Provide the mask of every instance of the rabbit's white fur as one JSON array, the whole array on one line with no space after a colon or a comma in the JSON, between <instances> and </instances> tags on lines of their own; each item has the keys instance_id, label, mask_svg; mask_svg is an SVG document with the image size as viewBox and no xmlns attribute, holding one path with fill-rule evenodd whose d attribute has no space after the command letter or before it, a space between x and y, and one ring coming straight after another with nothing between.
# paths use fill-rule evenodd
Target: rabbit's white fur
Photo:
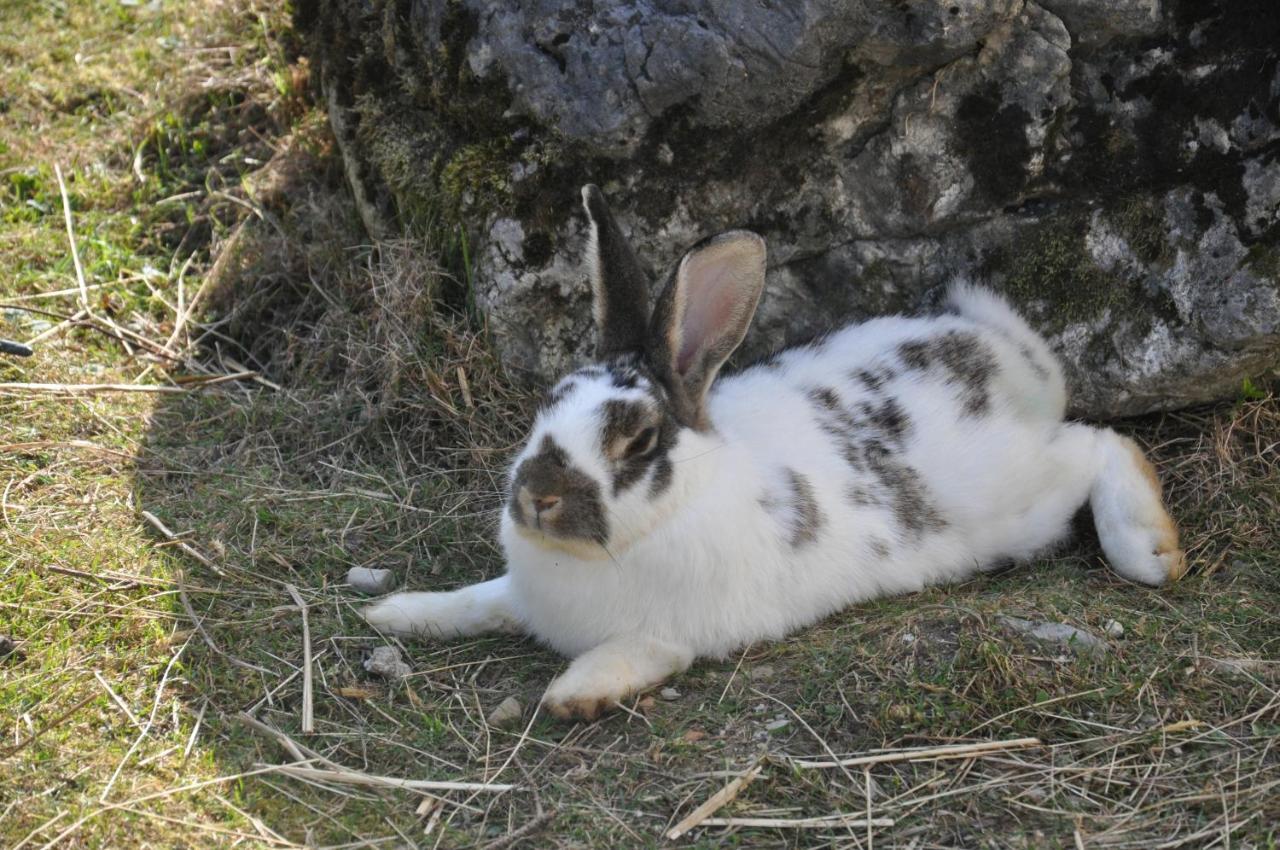
<instances>
[{"instance_id":1,"label":"rabbit's white fur","mask_svg":"<svg viewBox=\"0 0 1280 850\"><path fill-rule=\"evenodd\" d=\"M450 593L400 593L370 607L364 615L380 631L454 636L496 629L523 630L577 660L548 690L543 702L559 716L588 716L687 667L696 656L719 657L756 640L776 639L857 601L966 578L992 564L1025 559L1065 538L1072 515L1089 501L1107 558L1122 576L1151 585L1179 577L1186 566L1153 473L1135 445L1111 430L1064 422L1066 396L1060 366L1043 340L1000 298L982 289L959 283L949 292L949 313L926 318L886 317L845 328L812 345L786 350L773 361L716 381L706 400L709 430L682 428L669 452L675 471L670 488L653 500L638 489L607 505L612 528L606 557L543 545L503 512L501 539L508 563L505 576ZM890 507L850 502L850 467L815 413L814 388L834 393L845 406L892 397L909 425L892 457L927 496L928 527L908 533ZM626 392L602 378L582 379L564 410L541 416L522 458L534 451L542 434L555 434L574 466L603 482L609 479L594 420L581 412ZM902 346L958 336L978 341L994 357L980 415L965 409L965 394L946 370L902 367ZM803 470L805 506L768 497L795 487L786 470ZM858 378L859 371L887 367L874 384ZM788 535L807 509L812 526Z\"/></svg>"}]
</instances>

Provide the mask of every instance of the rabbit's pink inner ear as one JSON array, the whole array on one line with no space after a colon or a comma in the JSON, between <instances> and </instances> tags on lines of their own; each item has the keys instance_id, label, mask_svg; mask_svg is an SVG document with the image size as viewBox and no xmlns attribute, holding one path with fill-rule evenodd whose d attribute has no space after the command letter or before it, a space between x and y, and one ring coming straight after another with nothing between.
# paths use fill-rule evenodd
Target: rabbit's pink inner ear
<instances>
[{"instance_id":1,"label":"rabbit's pink inner ear","mask_svg":"<svg viewBox=\"0 0 1280 850\"><path fill-rule=\"evenodd\" d=\"M716 368L742 339L751 320L763 286L764 260L764 243L753 234L727 234L716 241L686 256L680 268L682 303L679 340L675 365L677 373L684 374L699 366ZM710 355L711 363L701 362L703 353Z\"/></svg>"},{"instance_id":2,"label":"rabbit's pink inner ear","mask_svg":"<svg viewBox=\"0 0 1280 850\"><path fill-rule=\"evenodd\" d=\"M695 358L699 351L710 347L713 341L727 325L731 325L738 310L734 283L727 269L721 268L706 269L692 285L686 301L682 322L681 343L677 358L677 370L685 374L694 364Z\"/></svg>"}]
</instances>

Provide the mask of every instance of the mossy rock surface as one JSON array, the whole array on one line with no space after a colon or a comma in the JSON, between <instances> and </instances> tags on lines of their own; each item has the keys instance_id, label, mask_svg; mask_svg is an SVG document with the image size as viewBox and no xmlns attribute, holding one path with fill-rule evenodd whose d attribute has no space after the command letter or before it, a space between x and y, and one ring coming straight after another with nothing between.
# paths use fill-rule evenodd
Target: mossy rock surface
<instances>
[{"instance_id":1,"label":"mossy rock surface","mask_svg":"<svg viewBox=\"0 0 1280 850\"><path fill-rule=\"evenodd\" d=\"M507 364L547 377L591 353L590 310L581 253L585 234L576 191L585 181L602 184L657 286L688 244L717 230L744 226L764 234L770 249L770 286L741 357L749 359L849 320L928 305L953 276L982 277L1022 306L1068 364L1076 412L1106 418L1196 403L1236 392L1242 379L1276 367L1280 352L1280 6L1262 0L1166 3L1093 0L934 2L803 0L786 8L694 2L670 7L624 0L588 4L558 0L497 7L475 0L303 0L296 10L369 229L442 235L468 303L484 309Z\"/></svg>"}]
</instances>

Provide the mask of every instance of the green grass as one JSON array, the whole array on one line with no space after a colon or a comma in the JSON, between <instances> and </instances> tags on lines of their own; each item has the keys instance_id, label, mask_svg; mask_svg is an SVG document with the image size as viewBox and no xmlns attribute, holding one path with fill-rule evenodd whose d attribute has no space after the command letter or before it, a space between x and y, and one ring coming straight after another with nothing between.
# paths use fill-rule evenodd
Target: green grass
<instances>
[{"instance_id":1,"label":"green grass","mask_svg":"<svg viewBox=\"0 0 1280 850\"><path fill-rule=\"evenodd\" d=\"M1189 578L1162 592L1125 585L1106 569L1087 526L1060 556L953 587L859 605L787 640L698 665L674 681L675 700L646 695L605 721L572 727L533 716L532 706L564 661L530 642L503 638L402 647L414 673L394 684L368 674L361 662L381 641L361 623L342 577L351 565L391 567L407 587L444 589L496 574L502 566L493 538L505 459L517 445L533 396L501 373L474 319L436 311L438 272L421 244L364 245L278 5L212 2L158 7L24 2L0 8L0 86L7 110L0 128L0 303L72 314L79 296L31 297L76 286L53 167L63 168L96 322L55 333L30 361L0 360L0 381L158 384L250 366L266 376L184 394L0 395L0 630L20 648L0 661L0 847L484 846L526 826L522 847L815 847L869 845L862 829L697 831L670 843L663 831L763 754L766 772L720 815L792 818L866 810L897 823L875 831L874 846L1074 846L1151 846L1166 842L1276 847L1280 813L1277 672L1280 649L1279 400L1259 382L1236 404L1133 423L1128 429L1153 450L1195 566ZM350 770L415 779L518 782L519 790L502 796L450 794L437 810L413 792L305 781L270 769L294 759L277 741L240 721L242 711ZM1050 746L966 762L910 762L849 770L801 770L794 761L869 750L1037 735ZM1098 656L1029 641L1003 626L1003 615L1070 623L1100 636L1113 619L1125 630ZM177 338L174 361L111 337L109 321L157 344L173 335L182 267L184 300L207 285L202 308ZM286 585L306 599L314 664L315 733L301 732L303 624ZM0 336L26 340L60 319L0 306ZM493 729L483 718L508 695L526 706L520 726ZM141 517L150 511L217 567L198 563Z\"/></svg>"}]
</instances>

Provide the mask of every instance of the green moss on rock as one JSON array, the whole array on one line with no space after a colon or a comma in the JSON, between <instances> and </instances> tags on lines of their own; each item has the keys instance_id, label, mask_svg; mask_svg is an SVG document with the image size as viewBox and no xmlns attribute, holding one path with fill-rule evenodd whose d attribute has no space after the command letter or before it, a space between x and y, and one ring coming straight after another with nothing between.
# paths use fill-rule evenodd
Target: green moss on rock
<instances>
[{"instance_id":1,"label":"green moss on rock","mask_svg":"<svg viewBox=\"0 0 1280 850\"><path fill-rule=\"evenodd\" d=\"M1035 225L1011 244L990 253L983 265L984 274L1003 281L1002 289L1050 334L1055 334L1072 325L1094 323L1109 315L1138 333L1146 333L1156 318L1177 322L1177 313L1167 296L1147 290L1141 277L1103 270L1094 260L1085 241L1090 227L1090 214L1084 210L1059 215ZM1137 255L1151 263L1153 255L1165 256L1163 220L1147 201L1123 205L1116 221Z\"/></svg>"},{"instance_id":2,"label":"green moss on rock","mask_svg":"<svg viewBox=\"0 0 1280 850\"><path fill-rule=\"evenodd\" d=\"M1070 325L1095 319L1117 303L1116 281L1097 267L1085 244L1089 221L1087 215L1075 213L1068 216L1039 224L1032 231L1009 248L999 249L989 256L987 264L990 273L1004 275L1004 290L1017 302L1031 309L1037 302L1053 304L1052 310L1041 318L1051 320L1053 332Z\"/></svg>"},{"instance_id":3,"label":"green moss on rock","mask_svg":"<svg viewBox=\"0 0 1280 850\"><path fill-rule=\"evenodd\" d=\"M511 146L506 137L461 146L453 152L440 170L439 181L442 196L451 213L458 214L465 207L486 209L506 205L510 199L510 176L512 164L509 152Z\"/></svg>"},{"instance_id":4,"label":"green moss on rock","mask_svg":"<svg viewBox=\"0 0 1280 850\"><path fill-rule=\"evenodd\" d=\"M1244 261L1244 266L1259 276L1280 284L1280 248L1275 243L1263 241L1251 246Z\"/></svg>"},{"instance_id":5,"label":"green moss on rock","mask_svg":"<svg viewBox=\"0 0 1280 850\"><path fill-rule=\"evenodd\" d=\"M1119 203L1106 217L1121 234L1135 255L1148 264L1167 264L1173 253L1167 238L1167 224L1163 210L1148 196L1132 196Z\"/></svg>"}]
</instances>

